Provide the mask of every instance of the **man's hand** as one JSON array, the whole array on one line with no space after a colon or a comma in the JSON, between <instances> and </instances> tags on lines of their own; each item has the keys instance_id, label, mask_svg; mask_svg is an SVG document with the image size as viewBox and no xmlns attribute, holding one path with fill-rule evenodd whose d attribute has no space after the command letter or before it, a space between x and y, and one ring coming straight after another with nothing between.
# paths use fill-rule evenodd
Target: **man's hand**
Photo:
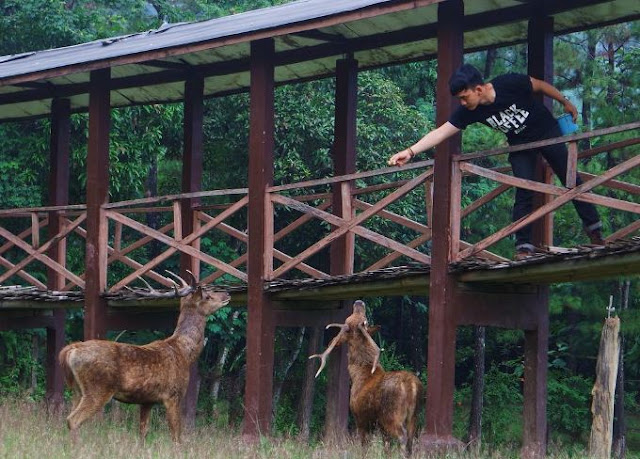
<instances>
[{"instance_id":1,"label":"man's hand","mask_svg":"<svg viewBox=\"0 0 640 459\"><path fill-rule=\"evenodd\" d=\"M393 166L397 165L398 166L402 166L409 162L412 157L410 150L406 149L393 155L388 161L388 165Z\"/></svg>"},{"instance_id":2,"label":"man's hand","mask_svg":"<svg viewBox=\"0 0 640 459\"><path fill-rule=\"evenodd\" d=\"M572 119L574 123L577 121L578 115L578 111L575 105L572 103L567 99L565 99L564 102L564 111L572 115Z\"/></svg>"}]
</instances>

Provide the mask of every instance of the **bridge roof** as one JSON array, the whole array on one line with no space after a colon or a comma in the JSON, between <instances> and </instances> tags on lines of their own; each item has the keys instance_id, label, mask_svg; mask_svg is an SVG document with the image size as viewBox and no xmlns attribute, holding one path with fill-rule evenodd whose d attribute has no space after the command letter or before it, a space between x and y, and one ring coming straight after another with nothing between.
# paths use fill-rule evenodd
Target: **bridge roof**
<instances>
[{"instance_id":1,"label":"bridge roof","mask_svg":"<svg viewBox=\"0 0 640 459\"><path fill-rule=\"evenodd\" d=\"M70 98L73 112L87 111L90 71L111 67L112 84L111 101L112 107L182 101L184 96L184 81L188 75L197 72L205 77L205 95L210 97L246 91L249 86L250 41L273 36L276 50L276 84L284 84L334 75L336 59L352 52L362 69L431 58L436 52L437 13L439 0L300 0L286 4L200 22L163 25L159 29L60 48L0 57L0 121L41 117L49 114L52 97ZM541 2L526 0L474 0L465 3L465 51L471 51L523 42L527 35L527 21ZM559 34L640 18L640 3L636 0L571 0L560 2L549 2L548 12L554 19L554 31Z\"/></svg>"}]
</instances>

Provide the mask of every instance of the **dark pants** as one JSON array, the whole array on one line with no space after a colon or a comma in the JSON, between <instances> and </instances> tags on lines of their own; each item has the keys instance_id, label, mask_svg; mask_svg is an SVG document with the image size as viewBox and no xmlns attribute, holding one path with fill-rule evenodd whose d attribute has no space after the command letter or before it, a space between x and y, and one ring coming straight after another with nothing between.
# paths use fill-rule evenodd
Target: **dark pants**
<instances>
[{"instance_id":1,"label":"dark pants","mask_svg":"<svg viewBox=\"0 0 640 459\"><path fill-rule=\"evenodd\" d=\"M531 180L535 179L536 160L539 152L543 156L564 185L566 184L567 160L568 152L565 144L556 144L531 150L510 153L509 159L515 177ZM517 188L513 210L513 222L531 213L533 205L534 192L526 189ZM573 204L585 227L597 227L600 220L598 214L593 204L582 201L573 200ZM531 224L516 232L516 247L531 243L532 231ZM560 136L560 131L550 133L550 138ZM575 184L580 185L582 182L578 176Z\"/></svg>"}]
</instances>

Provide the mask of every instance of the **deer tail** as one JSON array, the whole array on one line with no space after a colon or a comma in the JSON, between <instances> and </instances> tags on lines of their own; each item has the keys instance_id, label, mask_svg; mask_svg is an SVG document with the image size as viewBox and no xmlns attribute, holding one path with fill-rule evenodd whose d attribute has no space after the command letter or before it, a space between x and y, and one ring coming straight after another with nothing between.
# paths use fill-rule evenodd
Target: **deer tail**
<instances>
[{"instance_id":1,"label":"deer tail","mask_svg":"<svg viewBox=\"0 0 640 459\"><path fill-rule=\"evenodd\" d=\"M62 369L64 376L65 382L69 388L73 388L75 384L75 380L71 369L69 365L68 358L68 354L73 348L70 344L61 350L59 354L59 363Z\"/></svg>"}]
</instances>

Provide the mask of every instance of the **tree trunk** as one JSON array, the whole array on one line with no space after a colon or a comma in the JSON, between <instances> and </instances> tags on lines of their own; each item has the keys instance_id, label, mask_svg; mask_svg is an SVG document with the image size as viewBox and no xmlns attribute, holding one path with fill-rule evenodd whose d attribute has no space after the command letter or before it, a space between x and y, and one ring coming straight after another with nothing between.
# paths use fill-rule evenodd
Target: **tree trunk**
<instances>
[{"instance_id":1,"label":"tree trunk","mask_svg":"<svg viewBox=\"0 0 640 459\"><path fill-rule=\"evenodd\" d=\"M497 54L497 50L494 48L489 48L486 53L485 65L483 75L484 79L486 80L490 78L491 73Z\"/></svg>"},{"instance_id":2,"label":"tree trunk","mask_svg":"<svg viewBox=\"0 0 640 459\"><path fill-rule=\"evenodd\" d=\"M311 419L315 387L315 380L316 364L314 360L308 359L305 365L304 376L298 411L298 417L297 421L299 429L299 437L301 441L306 442L309 440ZM323 334L323 329L320 327L312 327L308 342L308 349L307 353L310 355L317 354Z\"/></svg>"},{"instance_id":3,"label":"tree trunk","mask_svg":"<svg viewBox=\"0 0 640 459\"><path fill-rule=\"evenodd\" d=\"M215 402L217 402L219 397L219 393L223 371L229 355L231 348L230 344L225 344L219 354L214 369L213 381L211 387L210 394L211 398L214 403L214 411L215 409ZM237 310L232 313L231 323L233 324L241 312ZM232 325L229 334L233 334L234 329Z\"/></svg>"},{"instance_id":4,"label":"tree trunk","mask_svg":"<svg viewBox=\"0 0 640 459\"><path fill-rule=\"evenodd\" d=\"M33 395L37 391L37 387L38 383L37 373L39 354L39 338L37 333L32 333L32 345L31 354L32 358L31 369L31 378L30 391Z\"/></svg>"},{"instance_id":5,"label":"tree trunk","mask_svg":"<svg viewBox=\"0 0 640 459\"><path fill-rule=\"evenodd\" d=\"M623 459L626 457L626 426L624 404L625 391L624 388L624 357L625 343L624 336L621 335L620 342L619 362L616 386L616 394L614 410L613 441L612 450L614 458ZM629 296L631 280L626 280L619 283L620 297L620 310L624 312L628 307Z\"/></svg>"},{"instance_id":6,"label":"tree trunk","mask_svg":"<svg viewBox=\"0 0 640 459\"><path fill-rule=\"evenodd\" d=\"M616 380L618 372L619 342L620 321L618 317L606 319L602 332L596 370L596 381L592 393L593 398L591 411L593 416L589 447L589 457L601 459L609 458L611 454L614 406Z\"/></svg>"},{"instance_id":7,"label":"tree trunk","mask_svg":"<svg viewBox=\"0 0 640 459\"><path fill-rule=\"evenodd\" d=\"M279 376L274 384L272 408L272 424L274 423L278 405L282 390L283 384L287 377L289 371L297 359L303 344L306 328L302 326L299 330L295 348L289 359L285 362Z\"/></svg>"},{"instance_id":8,"label":"tree trunk","mask_svg":"<svg viewBox=\"0 0 640 459\"><path fill-rule=\"evenodd\" d=\"M152 197L157 196L158 190L158 168L157 155L152 155L152 162L149 169L145 185L145 197ZM147 246L147 255L151 260L161 254L162 244L157 239L153 239ZM157 212L146 212L146 225L153 229L160 229L161 214Z\"/></svg>"},{"instance_id":9,"label":"tree trunk","mask_svg":"<svg viewBox=\"0 0 640 459\"><path fill-rule=\"evenodd\" d=\"M475 448L479 448L481 443L484 382L485 364L485 341L486 329L482 326L476 326L474 336L474 371L472 387L472 395L471 406L468 429L468 442Z\"/></svg>"}]
</instances>

